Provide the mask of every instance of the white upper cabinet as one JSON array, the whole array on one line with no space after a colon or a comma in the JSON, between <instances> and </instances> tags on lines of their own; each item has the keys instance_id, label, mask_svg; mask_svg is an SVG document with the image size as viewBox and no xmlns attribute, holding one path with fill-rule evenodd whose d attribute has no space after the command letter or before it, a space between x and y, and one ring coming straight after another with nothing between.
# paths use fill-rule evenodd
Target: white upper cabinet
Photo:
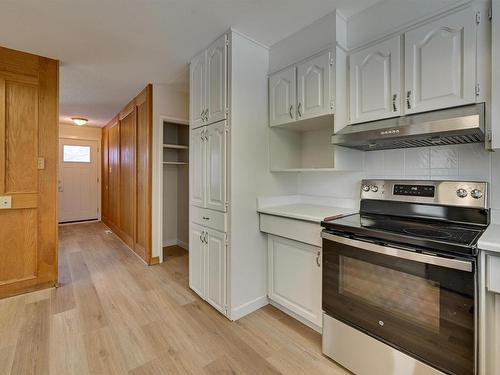
<instances>
[{"instance_id":1,"label":"white upper cabinet","mask_svg":"<svg viewBox=\"0 0 500 375\"><path fill-rule=\"evenodd\" d=\"M206 51L203 51L192 60L190 64L190 123L193 128L201 126L205 123L206 101Z\"/></svg>"},{"instance_id":2,"label":"white upper cabinet","mask_svg":"<svg viewBox=\"0 0 500 375\"><path fill-rule=\"evenodd\" d=\"M206 119L207 117L206 123L208 124L220 121L227 118L226 110L227 104L227 50L226 46L227 40L227 35L224 35L212 44L207 50L207 101L206 108L207 112Z\"/></svg>"},{"instance_id":3,"label":"white upper cabinet","mask_svg":"<svg viewBox=\"0 0 500 375\"><path fill-rule=\"evenodd\" d=\"M476 80L476 13L472 7L449 15L405 33L405 113L414 113L467 104L476 102L476 96L475 90Z\"/></svg>"},{"instance_id":4,"label":"white upper cabinet","mask_svg":"<svg viewBox=\"0 0 500 375\"><path fill-rule=\"evenodd\" d=\"M350 123L356 123L397 116L401 116L401 38L398 36L362 50L351 55L350 60Z\"/></svg>"},{"instance_id":5,"label":"white upper cabinet","mask_svg":"<svg viewBox=\"0 0 500 375\"><path fill-rule=\"evenodd\" d=\"M332 113L333 109L333 99L332 74L333 61L331 52L327 52L319 56L314 57L302 63L297 66L297 113L298 119L306 119Z\"/></svg>"},{"instance_id":6,"label":"white upper cabinet","mask_svg":"<svg viewBox=\"0 0 500 375\"><path fill-rule=\"evenodd\" d=\"M196 56L190 63L190 124L192 128L198 127L223 120L227 118L227 35L223 35L208 48Z\"/></svg>"},{"instance_id":7,"label":"white upper cabinet","mask_svg":"<svg viewBox=\"0 0 500 375\"><path fill-rule=\"evenodd\" d=\"M226 297L226 234L212 229L207 229L206 233L207 233L206 239L207 244L206 249L206 300L220 312L225 313Z\"/></svg>"},{"instance_id":8,"label":"white upper cabinet","mask_svg":"<svg viewBox=\"0 0 500 375\"><path fill-rule=\"evenodd\" d=\"M227 123L224 121L213 125L207 126L206 137L206 202L205 207L211 209L226 212L226 157L227 139L226 134Z\"/></svg>"},{"instance_id":9,"label":"white upper cabinet","mask_svg":"<svg viewBox=\"0 0 500 375\"><path fill-rule=\"evenodd\" d=\"M269 88L270 92L269 97L270 126L278 125L290 122L296 120L296 67L292 65L292 67L274 74L269 78Z\"/></svg>"},{"instance_id":10,"label":"white upper cabinet","mask_svg":"<svg viewBox=\"0 0 500 375\"><path fill-rule=\"evenodd\" d=\"M192 134L190 143L191 145L190 167L191 175L191 204L201 207L204 207L205 201L205 177L206 169L205 165L206 145L205 137L206 129L207 128L203 127L192 130Z\"/></svg>"}]
</instances>

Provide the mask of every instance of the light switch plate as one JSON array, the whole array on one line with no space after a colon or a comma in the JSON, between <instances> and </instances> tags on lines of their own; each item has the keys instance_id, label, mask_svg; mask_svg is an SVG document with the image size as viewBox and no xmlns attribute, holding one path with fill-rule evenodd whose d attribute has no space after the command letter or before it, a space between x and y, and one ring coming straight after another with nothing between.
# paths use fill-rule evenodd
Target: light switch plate
<instances>
[{"instance_id":1,"label":"light switch plate","mask_svg":"<svg viewBox=\"0 0 500 375\"><path fill-rule=\"evenodd\" d=\"M37 162L37 166L38 170L44 170L45 168L45 158L41 157L38 157Z\"/></svg>"},{"instance_id":2,"label":"light switch plate","mask_svg":"<svg viewBox=\"0 0 500 375\"><path fill-rule=\"evenodd\" d=\"M0 209L10 209L12 206L12 197L10 196L0 196Z\"/></svg>"}]
</instances>

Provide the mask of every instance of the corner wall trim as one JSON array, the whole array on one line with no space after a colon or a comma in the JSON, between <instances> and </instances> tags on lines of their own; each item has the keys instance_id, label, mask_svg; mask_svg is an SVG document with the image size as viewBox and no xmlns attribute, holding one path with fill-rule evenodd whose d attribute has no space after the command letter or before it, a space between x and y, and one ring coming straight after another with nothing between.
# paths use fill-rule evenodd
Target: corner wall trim
<instances>
[{"instance_id":1,"label":"corner wall trim","mask_svg":"<svg viewBox=\"0 0 500 375\"><path fill-rule=\"evenodd\" d=\"M153 266L151 265L156 265L160 263L160 259L159 256L155 256L157 257L152 257L150 261L150 265Z\"/></svg>"}]
</instances>

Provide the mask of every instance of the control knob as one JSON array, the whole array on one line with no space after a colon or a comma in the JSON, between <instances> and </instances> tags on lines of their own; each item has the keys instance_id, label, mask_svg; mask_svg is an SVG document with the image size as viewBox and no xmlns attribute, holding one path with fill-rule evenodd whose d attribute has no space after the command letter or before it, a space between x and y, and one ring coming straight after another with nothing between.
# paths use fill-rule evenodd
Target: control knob
<instances>
[{"instance_id":1,"label":"control knob","mask_svg":"<svg viewBox=\"0 0 500 375\"><path fill-rule=\"evenodd\" d=\"M481 190L477 189L473 189L471 192L471 196L476 199L480 199L483 195L483 192Z\"/></svg>"},{"instance_id":2,"label":"control knob","mask_svg":"<svg viewBox=\"0 0 500 375\"><path fill-rule=\"evenodd\" d=\"M468 193L467 190L463 189L464 188L461 188L457 189L456 193L459 198L463 198L467 197Z\"/></svg>"},{"instance_id":3,"label":"control knob","mask_svg":"<svg viewBox=\"0 0 500 375\"><path fill-rule=\"evenodd\" d=\"M378 186L374 185L373 184L370 188L372 192L377 192L378 190Z\"/></svg>"},{"instance_id":4,"label":"control knob","mask_svg":"<svg viewBox=\"0 0 500 375\"><path fill-rule=\"evenodd\" d=\"M370 186L366 184L364 184L362 185L362 189L365 193L366 192L370 191Z\"/></svg>"}]
</instances>

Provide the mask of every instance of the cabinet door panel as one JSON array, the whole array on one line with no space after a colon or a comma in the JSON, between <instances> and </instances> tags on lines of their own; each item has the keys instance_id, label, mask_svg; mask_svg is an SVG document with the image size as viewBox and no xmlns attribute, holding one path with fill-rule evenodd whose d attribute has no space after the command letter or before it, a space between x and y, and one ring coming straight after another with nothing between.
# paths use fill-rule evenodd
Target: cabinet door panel
<instances>
[{"instance_id":1,"label":"cabinet door panel","mask_svg":"<svg viewBox=\"0 0 500 375\"><path fill-rule=\"evenodd\" d=\"M226 44L227 36L225 35L211 45L207 51L207 87L206 106L208 119L207 123L209 124L223 120L227 118L226 110L227 90L227 48Z\"/></svg>"},{"instance_id":2,"label":"cabinet door panel","mask_svg":"<svg viewBox=\"0 0 500 375\"><path fill-rule=\"evenodd\" d=\"M282 124L296 120L296 70L295 66L272 75L269 79L269 100L270 126Z\"/></svg>"},{"instance_id":3,"label":"cabinet door panel","mask_svg":"<svg viewBox=\"0 0 500 375\"><path fill-rule=\"evenodd\" d=\"M206 130L206 126L192 130L191 135L190 147L191 149L190 165L191 177L191 203L196 206L204 207L206 193L205 189L206 163L206 143L204 139L204 134Z\"/></svg>"},{"instance_id":4,"label":"cabinet door panel","mask_svg":"<svg viewBox=\"0 0 500 375\"><path fill-rule=\"evenodd\" d=\"M226 294L226 245L225 241L226 237L226 233L219 232L214 230L208 229L208 242L206 250L206 300L219 311L225 314Z\"/></svg>"},{"instance_id":5,"label":"cabinet door panel","mask_svg":"<svg viewBox=\"0 0 500 375\"><path fill-rule=\"evenodd\" d=\"M297 113L298 119L304 119L311 118L331 113L332 103L331 65L331 53L328 52L313 58L301 64L297 68L297 90L298 94L297 103Z\"/></svg>"},{"instance_id":6,"label":"cabinet door panel","mask_svg":"<svg viewBox=\"0 0 500 375\"><path fill-rule=\"evenodd\" d=\"M109 127L109 134L108 143L109 147L108 151L109 165L108 188L109 210L109 221L117 227L120 226L119 214L120 208L120 178L119 174L120 170L119 149L119 126L117 122Z\"/></svg>"},{"instance_id":7,"label":"cabinet door panel","mask_svg":"<svg viewBox=\"0 0 500 375\"><path fill-rule=\"evenodd\" d=\"M207 127L206 138L206 201L205 207L211 209L224 212L226 211L226 152L226 121L214 124Z\"/></svg>"},{"instance_id":8,"label":"cabinet door panel","mask_svg":"<svg viewBox=\"0 0 500 375\"><path fill-rule=\"evenodd\" d=\"M400 103L401 99L401 82L400 78L401 70L401 41L399 36L386 41L350 55L350 123L356 123L397 116L401 115L401 107Z\"/></svg>"},{"instance_id":9,"label":"cabinet door panel","mask_svg":"<svg viewBox=\"0 0 500 375\"><path fill-rule=\"evenodd\" d=\"M194 128L204 125L203 117L202 115L206 109L206 51L203 51L192 60L190 64L190 125Z\"/></svg>"},{"instance_id":10,"label":"cabinet door panel","mask_svg":"<svg viewBox=\"0 0 500 375\"><path fill-rule=\"evenodd\" d=\"M467 104L475 102L476 23L474 10L469 8L422 26L405 34L405 59L406 63L405 84L406 95L410 100L405 106L405 113L414 113Z\"/></svg>"},{"instance_id":11,"label":"cabinet door panel","mask_svg":"<svg viewBox=\"0 0 500 375\"><path fill-rule=\"evenodd\" d=\"M204 228L196 224L191 224L190 240L189 245L189 284L190 288L203 298L205 297L205 292L204 288L205 282L204 280L205 276L205 255L204 257L205 249L204 251L205 245L202 240L204 237Z\"/></svg>"},{"instance_id":12,"label":"cabinet door panel","mask_svg":"<svg viewBox=\"0 0 500 375\"><path fill-rule=\"evenodd\" d=\"M269 298L277 302L286 308L318 326L322 325L321 286L321 277L322 272L321 263L321 248L282 238L269 235L268 241L269 261L268 278Z\"/></svg>"}]
</instances>

